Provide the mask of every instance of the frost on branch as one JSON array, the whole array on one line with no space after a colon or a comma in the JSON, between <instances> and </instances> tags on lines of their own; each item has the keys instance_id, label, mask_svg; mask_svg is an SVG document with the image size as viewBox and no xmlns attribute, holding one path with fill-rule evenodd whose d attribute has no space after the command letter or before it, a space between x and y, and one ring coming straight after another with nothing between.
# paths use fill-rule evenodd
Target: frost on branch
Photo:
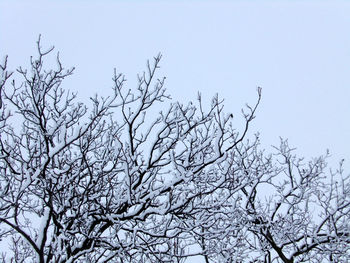
<instances>
[{"instance_id":1,"label":"frost on branch","mask_svg":"<svg viewBox=\"0 0 350 263\"><path fill-rule=\"evenodd\" d=\"M265 170L260 178L252 185L242 188L241 195L245 203L246 222L245 229L247 233L246 240L251 246L251 251L255 251L257 255L253 261L270 262L348 262L350 258L350 179L349 175L345 176L341 163L339 169L328 171L326 165L327 156L321 156L308 162L294 155L286 140L281 139L281 143L268 166L270 170ZM248 167L249 162L246 158L243 165Z\"/></svg>"},{"instance_id":2,"label":"frost on branch","mask_svg":"<svg viewBox=\"0 0 350 263\"><path fill-rule=\"evenodd\" d=\"M114 72L113 87L110 97L91 97L91 107L77 101L76 94L62 88L63 80L73 74L73 69L64 69L57 54L55 69L46 69L44 62L46 57L53 54L53 47L45 51L38 40L38 57L31 59L31 67L27 69L19 68L10 86L6 81L12 77L6 68L6 61L1 65L0 220L0 236L9 248L2 256L4 261L10 260L30 262L181 262L199 254L205 262L245 262L276 258L277 262L291 262L295 259L310 258L315 254L336 260L345 258L340 254L348 251L348 228L347 221L349 181L339 171L332 173L331 183L324 178L325 164L322 158L307 165L301 163L292 156L286 144L282 144L277 156L268 155L258 149L259 139L246 140L249 125L254 118L261 94L258 88L258 103L242 112L246 123L241 129L235 130L232 115L224 113L222 100L215 95L208 110L204 110L200 94L195 103L184 104L172 101L164 88L165 78L157 78L156 74L159 67L160 54L147 64L146 71L139 75L137 89L127 89L124 75ZM311 216L314 207L322 207L317 218ZM271 187L271 195L264 196L264 185Z\"/></svg>"}]
</instances>

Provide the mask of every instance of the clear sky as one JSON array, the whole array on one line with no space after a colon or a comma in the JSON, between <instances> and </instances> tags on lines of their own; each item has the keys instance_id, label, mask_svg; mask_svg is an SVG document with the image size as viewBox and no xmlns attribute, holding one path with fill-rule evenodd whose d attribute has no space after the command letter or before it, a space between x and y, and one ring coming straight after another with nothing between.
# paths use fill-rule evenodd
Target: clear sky
<instances>
[{"instance_id":1,"label":"clear sky","mask_svg":"<svg viewBox=\"0 0 350 263\"><path fill-rule=\"evenodd\" d=\"M242 121L239 112L246 102L253 104L256 99L256 86L263 87L263 99L251 131L259 131L264 145L279 144L279 135L288 139L293 146L297 147L300 154L309 157L324 153L328 147L336 159L345 158L350 163L350 66L350 1L137 1L27 1L0 0L0 56L9 55L10 68L28 63L29 56L35 53L35 42L41 33L43 46L54 45L60 52L63 63L68 67L76 65L75 75L65 82L64 87L79 91L82 101L95 93L107 94L112 84L113 67L126 74L130 85L135 84L136 74L144 68L146 60L161 52L163 56L161 74L167 76L167 90L177 100L187 101L196 99L197 90L201 92L209 104L211 96L218 92L226 101L226 110L235 113L238 129Z\"/></svg>"},{"instance_id":2,"label":"clear sky","mask_svg":"<svg viewBox=\"0 0 350 263\"><path fill-rule=\"evenodd\" d=\"M289 138L290 143L297 148L299 154L310 157L322 154L328 147L333 155L331 164L336 166L336 160L343 158L347 159L346 167L350 168L350 1L137 1L30 1L0 0L0 56L9 55L9 64L12 69L20 65L28 65L29 56L35 54L35 43L41 33L43 46L55 45L60 52L63 63L68 67L76 66L76 74L63 84L65 88L79 91L81 101L96 93L107 95L112 85L111 77L115 67L120 71L126 73L131 85L136 83L136 74L144 69L146 60L161 52L163 56L161 75L167 76L166 87L176 100L187 101L195 99L199 90L208 102L217 91L226 101L226 110L235 113L238 129L243 122L239 114L245 103L254 103L256 99L256 86L263 87L263 99L251 132L259 131L264 146L277 145L280 137Z\"/></svg>"}]
</instances>

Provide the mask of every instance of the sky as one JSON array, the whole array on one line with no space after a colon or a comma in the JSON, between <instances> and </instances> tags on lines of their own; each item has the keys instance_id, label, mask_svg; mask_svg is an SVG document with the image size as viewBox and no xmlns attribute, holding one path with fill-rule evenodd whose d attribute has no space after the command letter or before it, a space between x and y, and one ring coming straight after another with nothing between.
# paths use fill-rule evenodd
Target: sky
<instances>
[{"instance_id":1,"label":"sky","mask_svg":"<svg viewBox=\"0 0 350 263\"><path fill-rule=\"evenodd\" d=\"M43 47L54 45L66 67L76 66L75 74L63 83L63 87L79 92L79 99L85 101L96 93L107 96L112 86L113 69L126 74L130 88L136 85L136 74L145 69L146 61L161 52L163 56L159 76L167 76L166 87L174 99L186 102L197 99L197 91L201 93L209 105L211 97L217 93L224 98L227 112L233 112L238 131L243 128L240 110L247 103L252 105L256 102L258 86L263 88L262 101L251 129L250 135L259 131L262 145L271 151L270 145L279 145L279 137L288 138L291 145L296 148L299 155L309 158L323 154L328 148L332 155L330 166L337 166L337 160L346 159L346 167L350 168L350 120L350 1L156 1L34 1L0 0L0 56L9 55L9 68L14 69L21 65L28 65L29 57L36 54L36 42L40 33Z\"/></svg>"},{"instance_id":2,"label":"sky","mask_svg":"<svg viewBox=\"0 0 350 263\"><path fill-rule=\"evenodd\" d=\"M163 56L159 76L167 76L166 88L175 100L186 102L197 99L197 91L201 93L209 105L211 97L217 93L225 100L226 112L233 112L238 129L242 129L240 110L247 103L252 105L256 100L258 86L263 88L262 101L251 129L251 134L259 131L263 146L271 150L270 145L279 145L279 137L288 138L291 145L297 148L298 154L308 158L322 154L329 148L334 163L343 158L350 162L350 124L349 120L350 112L350 1L151 1L18 1L0 0L0 56L9 55L9 66L13 69L21 65L28 65L29 57L35 54L35 43L41 33L43 47L54 45L66 67L76 66L75 74L63 84L65 88L78 91L80 100L86 100L95 93L107 95L112 85L113 69L126 74L130 88L136 85L136 74L145 69L146 61L161 52Z\"/></svg>"}]
</instances>

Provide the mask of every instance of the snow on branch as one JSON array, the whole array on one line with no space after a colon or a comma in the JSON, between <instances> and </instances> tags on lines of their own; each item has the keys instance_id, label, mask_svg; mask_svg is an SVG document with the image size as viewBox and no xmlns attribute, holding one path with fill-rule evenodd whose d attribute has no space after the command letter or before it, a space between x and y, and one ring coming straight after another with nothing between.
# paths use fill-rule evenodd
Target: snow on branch
<instances>
[{"instance_id":1,"label":"snow on branch","mask_svg":"<svg viewBox=\"0 0 350 263\"><path fill-rule=\"evenodd\" d=\"M257 102L241 112L245 121L241 134L234 128L233 115L224 111L224 101L215 95L206 111L200 93L195 101L187 104L173 101L165 88L165 78L157 77L161 59L160 54L147 63L145 72L139 74L136 89L128 88L125 76L114 71L112 93L107 97L91 96L91 107L77 101L77 94L63 88L64 80L73 74L74 68L65 70L57 53L55 69L48 68L44 62L54 53L54 48L42 49L40 37L37 43L37 57L32 57L29 69L20 68L12 74L7 68L7 56L0 67L0 238L9 244L9 249L2 254L3 261L50 262L182 262L196 255L202 256L204 262L349 262L350 183L342 168L329 172L326 164L327 156L322 156L308 162L296 156L286 141L282 140L275 153L269 154L260 149L259 137L247 138L250 124L254 119L261 99L261 87L257 91ZM8 83L12 77L17 80Z\"/></svg>"}]
</instances>

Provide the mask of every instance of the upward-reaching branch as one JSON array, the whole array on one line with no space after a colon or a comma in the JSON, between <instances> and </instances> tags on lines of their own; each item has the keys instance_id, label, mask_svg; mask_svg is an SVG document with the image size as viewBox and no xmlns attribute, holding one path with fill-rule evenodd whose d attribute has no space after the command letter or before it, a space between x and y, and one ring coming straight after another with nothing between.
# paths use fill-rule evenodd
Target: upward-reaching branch
<instances>
[{"instance_id":1,"label":"upward-reaching branch","mask_svg":"<svg viewBox=\"0 0 350 263\"><path fill-rule=\"evenodd\" d=\"M196 103L172 102L164 87L165 79L157 77L161 55L155 56L153 63L147 62L146 71L139 75L136 89L127 89L125 76L114 72L112 94L105 98L96 95L90 98L92 103L90 108L77 101L77 94L63 89L64 80L73 73L74 68L65 70L57 53L57 68L48 70L45 61L53 53L53 48L43 49L39 38L36 58L31 58L30 69L19 68L13 75L7 69L7 57L0 67L0 237L8 241L13 252L2 256L4 261L35 262L181 262L194 256L202 256L205 262L294 262L300 260L329 260L345 262L349 260L349 221L350 197L349 177L344 176L342 168L330 174L331 181L326 175L326 157L320 157L308 163L294 156L286 141L282 141L276 154L267 154L259 148L259 138L257 134L251 141L246 138L261 98L261 87L258 91L257 103L243 112L244 126L240 133L233 127L232 114L224 113L224 101L216 95L207 111L199 94ZM10 87L8 82L12 77L17 80ZM10 115L9 108L14 108L14 116Z\"/></svg>"}]
</instances>

